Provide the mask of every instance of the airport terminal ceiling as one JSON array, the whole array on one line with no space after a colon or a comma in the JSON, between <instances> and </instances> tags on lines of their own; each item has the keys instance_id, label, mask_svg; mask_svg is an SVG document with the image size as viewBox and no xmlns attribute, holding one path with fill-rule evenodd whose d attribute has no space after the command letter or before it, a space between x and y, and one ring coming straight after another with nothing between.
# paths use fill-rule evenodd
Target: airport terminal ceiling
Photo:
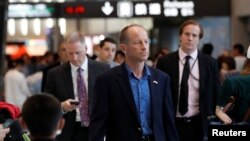
<instances>
[{"instance_id":1,"label":"airport terminal ceiling","mask_svg":"<svg viewBox=\"0 0 250 141\"><path fill-rule=\"evenodd\" d=\"M76 22L76 28L82 30L89 30L88 34L95 34L99 32L109 33L110 30L114 30L116 25L120 25L117 27L120 28L119 26L128 24L129 23L138 22L143 24L146 23L148 28L162 28L167 25L178 25L185 18L197 18L205 16L230 16L230 0L178 0L166 1L169 2L194 2L195 6L193 11L187 10L186 13L196 13L192 17L191 15L183 17L180 15L176 15L176 9L174 13L169 12L168 5L157 10L157 8L154 8L160 5L156 3L161 2L160 6L164 5L163 1L138 0L136 1L127 1L140 6L137 7L147 7L140 10L137 11L137 15L135 15L135 8L132 8L134 13L128 17L118 17L119 15L123 16L124 9L120 9L120 13L116 11L110 14L112 16L107 16L108 10L100 15L93 15L88 17L82 13L80 13L84 15L78 15L71 10L78 10L83 13L88 8L83 6L87 3L100 3L98 4L94 4L94 8L91 8L91 13L95 13L98 9L96 8L99 4L99 11L101 10L101 7L108 7L110 12L110 7L113 7L113 10L117 10L117 3L126 1L117 1L113 0L107 1L100 0L96 1L92 0L79 0L73 1L67 0L67 2L61 3L57 3L57 0L35 0L35 1L39 3L33 3L33 0L27 0L28 3L20 3L20 1L16 0L8 0L13 2L9 4L12 5L16 2L19 2L19 4L29 4L33 5L43 3L45 3L45 6L48 6L47 12L52 12L46 17L41 17L34 15L31 17L24 16L24 17L7 17L10 19L16 20L18 25L18 20L25 18L29 21L32 21L29 26L30 29L34 24L33 21L39 21L35 19L39 19L42 20L48 18L52 18L52 20L58 20L61 18L66 18L70 20L68 21ZM13 38L13 36L10 37L8 32L4 30L8 28L2 28L1 34L5 34L9 36L8 39ZM97 23L103 31L96 31ZM168 17L164 16L165 13L176 16L174 17ZM22 35L18 38L29 38L28 34L25 36ZM39 36L36 36L35 33L31 33L31 36L35 36L35 38L39 38ZM74 7L74 4L76 7L79 3L82 4L79 8ZM7 12L2 9L1 15L6 15L2 12ZM151 4L151 14L148 8ZM3 22L8 19L1 18ZM2 3L7 0L1 0L1 4ZM118 29L115 31L110 31L110 32L114 32L118 31ZM157 15L160 11L161 15ZM179 12L182 10L178 9L177 10ZM131 13L124 13L126 14L131 14ZM66 9L68 9L66 14ZM19 13L18 11L14 13ZM5 36L1 36L5 38L6 40ZM46 2L50 1L50 3ZM82 27L78 25L84 26ZM116 22L119 21L119 23ZM3 49L3 47L0 48Z\"/></svg>"},{"instance_id":2,"label":"airport terminal ceiling","mask_svg":"<svg viewBox=\"0 0 250 141\"><path fill-rule=\"evenodd\" d=\"M50 0L50 3L43 3L49 0L36 0L38 3L30 3L34 0L28 0L27 3L10 3L8 13L8 18L17 20L25 18L31 21L35 19L42 19L51 18L55 20L57 19L64 18L68 21L74 23L75 20L77 23L76 30L82 30L82 28L85 28L84 32L87 34L106 33L113 33L119 31L116 25L122 26L131 23L136 23L144 25L147 29L154 28L161 28L161 27L174 25L175 26L180 24L184 19L192 17L215 16L221 16L230 15L230 2L227 0L200 0L158 1L143 0L131 1L117 1L113 0L109 1L97 1L73 0L61 3L57 3L57 0ZM11 0L14 2L18 2L18 0ZM45 8L42 12L41 7ZM20 8L21 4L24 7ZM24 13L25 10L28 13ZM71 23L69 27L72 27ZM211 6L213 8L211 11ZM94 25L94 28L91 26ZM175 5L179 4L179 6Z\"/></svg>"}]
</instances>

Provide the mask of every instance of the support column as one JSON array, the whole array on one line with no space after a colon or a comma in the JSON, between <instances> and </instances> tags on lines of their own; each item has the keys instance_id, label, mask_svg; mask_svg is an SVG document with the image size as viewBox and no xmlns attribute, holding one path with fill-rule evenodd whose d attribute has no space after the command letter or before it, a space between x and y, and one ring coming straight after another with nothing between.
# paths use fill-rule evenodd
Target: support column
<instances>
[{"instance_id":1,"label":"support column","mask_svg":"<svg viewBox=\"0 0 250 141\"><path fill-rule=\"evenodd\" d=\"M8 0L0 0L0 26L1 24L0 33L0 100L3 100L4 99L3 88L3 76L5 56L6 37L7 27L6 29L7 25L7 15L8 11L7 13L8 7Z\"/></svg>"}]
</instances>

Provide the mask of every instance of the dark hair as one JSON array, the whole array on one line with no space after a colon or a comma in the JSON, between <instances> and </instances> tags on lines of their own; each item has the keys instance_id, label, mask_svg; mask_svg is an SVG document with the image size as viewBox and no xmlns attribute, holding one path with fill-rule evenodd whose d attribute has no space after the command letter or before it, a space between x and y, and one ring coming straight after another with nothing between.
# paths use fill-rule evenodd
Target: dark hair
<instances>
[{"instance_id":1,"label":"dark hair","mask_svg":"<svg viewBox=\"0 0 250 141\"><path fill-rule=\"evenodd\" d=\"M117 50L115 54L115 56L116 56L120 55L124 57L125 55L123 51L119 50Z\"/></svg>"},{"instance_id":2,"label":"dark hair","mask_svg":"<svg viewBox=\"0 0 250 141\"><path fill-rule=\"evenodd\" d=\"M208 55L211 55L214 47L213 46L211 43L207 43L205 44L204 44L202 48L202 52Z\"/></svg>"},{"instance_id":3,"label":"dark hair","mask_svg":"<svg viewBox=\"0 0 250 141\"><path fill-rule=\"evenodd\" d=\"M21 58L14 60L9 60L8 63L8 68L14 68L20 65L21 66L25 65L24 64L24 60Z\"/></svg>"},{"instance_id":4,"label":"dark hair","mask_svg":"<svg viewBox=\"0 0 250 141\"><path fill-rule=\"evenodd\" d=\"M240 54L244 54L244 46L242 44L238 43L236 44L234 44L233 49L238 50Z\"/></svg>"},{"instance_id":5,"label":"dark hair","mask_svg":"<svg viewBox=\"0 0 250 141\"><path fill-rule=\"evenodd\" d=\"M101 49L104 45L106 43L104 42L109 42L114 44L118 44L117 43L114 39L107 37L103 40L102 39L99 45Z\"/></svg>"},{"instance_id":6,"label":"dark hair","mask_svg":"<svg viewBox=\"0 0 250 141\"><path fill-rule=\"evenodd\" d=\"M132 27L140 27L144 29L146 29L140 25L136 24L132 24L130 25L129 25L123 28L120 34L120 42L121 44L128 43L129 39L130 40L128 36L127 35L127 30Z\"/></svg>"},{"instance_id":7,"label":"dark hair","mask_svg":"<svg viewBox=\"0 0 250 141\"><path fill-rule=\"evenodd\" d=\"M179 29L179 36L183 33L183 29L188 25L195 25L199 26L200 30L199 38L201 39L203 37L204 31L202 26L201 25L201 24L194 20L188 20L183 23L181 25Z\"/></svg>"},{"instance_id":8,"label":"dark hair","mask_svg":"<svg viewBox=\"0 0 250 141\"><path fill-rule=\"evenodd\" d=\"M228 69L231 70L237 69L236 68L236 63L233 57L229 56L228 57L224 57L222 60L222 64L223 62L226 63L228 65Z\"/></svg>"},{"instance_id":9,"label":"dark hair","mask_svg":"<svg viewBox=\"0 0 250 141\"><path fill-rule=\"evenodd\" d=\"M54 133L57 128L58 121L62 118L62 115L61 104L59 100L51 95L52 94L44 93L38 93L40 94L35 94L28 98L26 100L23 105L22 112L22 116L25 123L26 123L29 130L32 136L43 136L45 137L50 136Z\"/></svg>"}]
</instances>

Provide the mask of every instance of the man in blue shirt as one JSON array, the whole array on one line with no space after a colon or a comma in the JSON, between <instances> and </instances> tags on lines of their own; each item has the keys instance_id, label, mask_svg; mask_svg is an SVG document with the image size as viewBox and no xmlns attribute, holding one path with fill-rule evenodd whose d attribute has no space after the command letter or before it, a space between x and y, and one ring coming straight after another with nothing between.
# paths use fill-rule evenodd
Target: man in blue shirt
<instances>
[{"instance_id":1,"label":"man in blue shirt","mask_svg":"<svg viewBox=\"0 0 250 141\"><path fill-rule=\"evenodd\" d=\"M167 74L165 74L156 69L147 66L144 62L148 59L149 53L149 39L146 31L141 25L129 25L122 30L120 35L120 47L125 54L125 62L119 66L115 67L99 76L97 79L94 89L94 95L91 104L91 111L89 131L89 135L90 141L104 141L105 136L107 141L178 141L179 139L174 121L174 113L170 89L170 80Z\"/></svg>"}]
</instances>

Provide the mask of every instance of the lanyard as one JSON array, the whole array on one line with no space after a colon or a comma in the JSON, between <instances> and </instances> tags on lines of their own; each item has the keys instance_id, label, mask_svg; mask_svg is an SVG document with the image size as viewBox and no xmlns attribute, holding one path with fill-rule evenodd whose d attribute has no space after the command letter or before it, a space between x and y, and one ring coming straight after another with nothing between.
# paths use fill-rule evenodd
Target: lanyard
<instances>
[{"instance_id":1,"label":"lanyard","mask_svg":"<svg viewBox=\"0 0 250 141\"><path fill-rule=\"evenodd\" d=\"M199 78L197 78L192 74L192 70L194 67L194 66L196 63L198 59L198 58L197 56L191 67L190 68L190 74L195 80L199 81ZM184 67L184 64L180 58L179 56L179 60Z\"/></svg>"}]
</instances>

